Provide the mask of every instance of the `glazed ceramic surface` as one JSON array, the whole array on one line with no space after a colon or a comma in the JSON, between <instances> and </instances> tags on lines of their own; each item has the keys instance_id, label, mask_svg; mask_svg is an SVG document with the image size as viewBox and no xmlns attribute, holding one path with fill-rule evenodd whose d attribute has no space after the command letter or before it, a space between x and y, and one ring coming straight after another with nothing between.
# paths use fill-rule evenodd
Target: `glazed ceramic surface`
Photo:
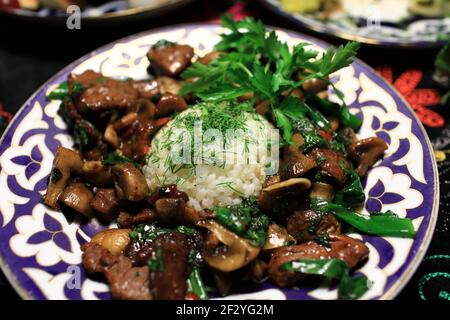
<instances>
[{"instance_id":1,"label":"glazed ceramic surface","mask_svg":"<svg viewBox=\"0 0 450 320\"><path fill-rule=\"evenodd\" d=\"M77 216L68 215L52 210L40 203L41 196L45 193L49 173L57 146L72 147L72 141L67 132L65 123L57 114L60 101L46 101L45 95L66 79L69 72L80 73L90 68L112 77L142 79L148 77L146 69L149 63L144 56L151 45L161 38L194 46L197 55L202 55L210 51L219 39L220 27L213 25L200 24L179 26L146 32L123 39L102 48L78 60L58 73L40 88L24 105L5 132L0 144L0 263L8 279L23 298L46 299L109 299L110 295L107 284L87 278L81 266L80 244L86 242L97 232L108 227L95 219L89 221ZM383 159L377 162L363 181L368 200L365 209L370 212L392 210L402 217L411 218L417 231L416 239L405 239L351 234L366 243L370 250L370 256L366 264L357 271L366 275L374 284L362 299L389 299L394 297L409 280L422 258L431 239L437 215L438 186L437 173L433 153L423 128L408 105L392 87L378 76L370 67L357 60L352 65L335 74L332 79L345 96L345 100L353 112L364 120L359 137L379 136L387 142L389 147ZM337 299L337 291L326 281L313 287L278 289L268 282L263 283L250 294L233 296L233 298L272 299ZM311 42L317 49L327 48L327 44L290 31L278 30L279 37L291 44L303 41Z\"/></svg>"},{"instance_id":2,"label":"glazed ceramic surface","mask_svg":"<svg viewBox=\"0 0 450 320\"><path fill-rule=\"evenodd\" d=\"M325 19L320 18L318 14L311 14L289 13L284 10L280 0L258 0L267 8L301 27L309 29L313 31L348 40L355 40L368 44L392 47L426 47L443 46L450 38L450 17L438 18L429 18L414 16L408 11L409 0L341 0L342 8Z\"/></svg>"}]
</instances>

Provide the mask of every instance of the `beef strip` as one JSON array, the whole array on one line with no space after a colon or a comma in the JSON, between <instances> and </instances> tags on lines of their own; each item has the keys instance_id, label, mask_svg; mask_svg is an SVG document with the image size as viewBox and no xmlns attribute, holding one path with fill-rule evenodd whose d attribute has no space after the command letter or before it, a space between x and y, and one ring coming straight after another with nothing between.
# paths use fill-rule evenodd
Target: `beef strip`
<instances>
[{"instance_id":1,"label":"beef strip","mask_svg":"<svg viewBox=\"0 0 450 320\"><path fill-rule=\"evenodd\" d=\"M158 48L151 48L147 54L147 56L151 63L150 67L153 72L158 75L165 75L169 76L174 77L178 75L185 69L190 65L194 52L193 48L187 45L169 44L169 45L157 47Z\"/></svg>"},{"instance_id":2,"label":"beef strip","mask_svg":"<svg viewBox=\"0 0 450 320\"><path fill-rule=\"evenodd\" d=\"M292 261L310 259L314 260L323 259L340 259L346 262L350 268L355 267L357 263L367 258L369 253L369 249L362 241L343 235L330 235L331 244L330 249L315 242L309 242L298 245L287 247L283 247L276 250L269 263L268 272L270 279L276 284L281 287L291 286L300 279L303 275L299 273L284 271L278 269L284 264Z\"/></svg>"},{"instance_id":3,"label":"beef strip","mask_svg":"<svg viewBox=\"0 0 450 320\"><path fill-rule=\"evenodd\" d=\"M91 201L91 206L97 211L105 218L109 219L119 212L119 202L114 189L112 188L99 188L96 193L94 198L92 202Z\"/></svg>"},{"instance_id":4,"label":"beef strip","mask_svg":"<svg viewBox=\"0 0 450 320\"><path fill-rule=\"evenodd\" d=\"M100 245L93 243L84 243L81 248L83 252L82 260L84 268L90 273L103 273L110 285L113 298L117 299L132 300L148 300L152 299L149 288L149 272L148 267L133 267L131 261L126 257L122 255L113 255L105 248Z\"/></svg>"},{"instance_id":5,"label":"beef strip","mask_svg":"<svg viewBox=\"0 0 450 320\"><path fill-rule=\"evenodd\" d=\"M122 228L129 228L142 223L147 223L149 224L155 222L157 218L156 214L153 209L147 208L145 208L141 210L136 214L132 214L125 212L121 212L119 215L118 220L118 224Z\"/></svg>"},{"instance_id":6,"label":"beef strip","mask_svg":"<svg viewBox=\"0 0 450 320\"><path fill-rule=\"evenodd\" d=\"M331 214L324 214L311 210L295 211L288 219L287 226L288 233L291 235L300 243L306 242L314 240L314 238L323 234L340 234L341 230L340 222Z\"/></svg>"}]
</instances>

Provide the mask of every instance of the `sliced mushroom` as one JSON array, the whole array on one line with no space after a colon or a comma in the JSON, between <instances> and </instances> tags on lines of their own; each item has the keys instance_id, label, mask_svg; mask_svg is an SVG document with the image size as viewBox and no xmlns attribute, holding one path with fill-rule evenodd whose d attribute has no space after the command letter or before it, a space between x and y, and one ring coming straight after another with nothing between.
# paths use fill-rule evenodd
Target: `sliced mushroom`
<instances>
[{"instance_id":1,"label":"sliced mushroom","mask_svg":"<svg viewBox=\"0 0 450 320\"><path fill-rule=\"evenodd\" d=\"M55 157L53 163L52 172L51 170L47 191L44 197L44 203L50 207L57 209L58 207L58 200L66 185L71 175L71 173L80 174L82 170L83 163L81 158L79 154L74 151L60 146L57 148Z\"/></svg>"},{"instance_id":2,"label":"sliced mushroom","mask_svg":"<svg viewBox=\"0 0 450 320\"><path fill-rule=\"evenodd\" d=\"M305 92L306 93L315 94L320 92L324 90L328 87L328 83L325 81L320 79L314 78L315 79L310 79L305 81L302 86L302 88Z\"/></svg>"},{"instance_id":3,"label":"sliced mushroom","mask_svg":"<svg viewBox=\"0 0 450 320\"><path fill-rule=\"evenodd\" d=\"M166 116L171 114L175 112L180 112L185 110L189 107L188 106L185 100L181 97L177 95L170 94L166 94L161 97L161 98L156 107L156 114L159 116Z\"/></svg>"},{"instance_id":4,"label":"sliced mushroom","mask_svg":"<svg viewBox=\"0 0 450 320\"><path fill-rule=\"evenodd\" d=\"M270 224L268 228L266 241L262 249L262 250L266 251L270 251L284 246L291 242L295 245L295 240L288 232L285 228L277 224L272 223L274 224Z\"/></svg>"},{"instance_id":5,"label":"sliced mushroom","mask_svg":"<svg viewBox=\"0 0 450 320\"><path fill-rule=\"evenodd\" d=\"M388 146L384 140L378 137L370 137L372 138L363 139L355 142L348 146L348 150L350 155L352 159L358 162L358 166L356 169L357 174L360 176L364 176L367 172L368 168L370 168L384 153L387 150Z\"/></svg>"},{"instance_id":6,"label":"sliced mushroom","mask_svg":"<svg viewBox=\"0 0 450 320\"><path fill-rule=\"evenodd\" d=\"M92 191L88 188L82 183L77 182L68 185L61 194L59 201L63 202L67 206L88 217L91 217L92 211L91 203L94 197Z\"/></svg>"},{"instance_id":7,"label":"sliced mushroom","mask_svg":"<svg viewBox=\"0 0 450 320\"><path fill-rule=\"evenodd\" d=\"M309 153L310 157L316 161L318 169L320 173L327 177L334 183L340 186L345 183L346 175L344 171L343 166L349 170L350 166L348 162L344 156L338 152L330 149L316 148Z\"/></svg>"},{"instance_id":8,"label":"sliced mushroom","mask_svg":"<svg viewBox=\"0 0 450 320\"><path fill-rule=\"evenodd\" d=\"M261 209L262 210L271 216L276 219L281 219L289 215L299 205L299 195L305 192L305 190L310 188L311 184L310 180L303 178L293 178L288 180L273 183L263 188L258 198L258 204Z\"/></svg>"},{"instance_id":9,"label":"sliced mushroom","mask_svg":"<svg viewBox=\"0 0 450 320\"><path fill-rule=\"evenodd\" d=\"M138 224L145 223L149 224L154 222L157 220L157 216L153 209L148 208L144 208L136 214L132 214L125 212L120 212L119 216L117 221L119 226L123 228L129 228L134 226Z\"/></svg>"},{"instance_id":10,"label":"sliced mushroom","mask_svg":"<svg viewBox=\"0 0 450 320\"><path fill-rule=\"evenodd\" d=\"M106 128L103 136L104 140L110 144L110 145L116 149L119 147L120 140L118 135L112 124L108 124Z\"/></svg>"},{"instance_id":11,"label":"sliced mushroom","mask_svg":"<svg viewBox=\"0 0 450 320\"><path fill-rule=\"evenodd\" d=\"M140 170L135 167L129 163L123 163L114 165L111 170L113 176L115 189L118 197L131 201L139 201L144 199L149 191L149 189L145 177Z\"/></svg>"},{"instance_id":12,"label":"sliced mushroom","mask_svg":"<svg viewBox=\"0 0 450 320\"><path fill-rule=\"evenodd\" d=\"M98 187L108 187L113 186L113 181L111 173L110 168L103 165L101 161L87 161L83 163L82 169L83 175L86 181Z\"/></svg>"},{"instance_id":13,"label":"sliced mushroom","mask_svg":"<svg viewBox=\"0 0 450 320\"><path fill-rule=\"evenodd\" d=\"M314 199L326 201L328 202L332 202L334 198L334 189L332 185L326 183L320 182L313 182L311 188L310 195L310 199Z\"/></svg>"},{"instance_id":14,"label":"sliced mushroom","mask_svg":"<svg viewBox=\"0 0 450 320\"><path fill-rule=\"evenodd\" d=\"M130 241L129 232L131 231L128 229L107 229L96 234L91 240L92 243L96 243L102 246L108 250L111 254L116 255L121 254L128 245Z\"/></svg>"},{"instance_id":15,"label":"sliced mushroom","mask_svg":"<svg viewBox=\"0 0 450 320\"><path fill-rule=\"evenodd\" d=\"M113 127L116 131L119 131L130 126L137 120L138 116L139 115L135 112L130 112L116 121L114 122Z\"/></svg>"},{"instance_id":16,"label":"sliced mushroom","mask_svg":"<svg viewBox=\"0 0 450 320\"><path fill-rule=\"evenodd\" d=\"M219 246L214 246L210 243L205 243L204 253L203 253L206 263L213 268L225 272L229 272L234 271L246 265L255 259L258 255L260 251L260 248L253 246L246 240L238 236L237 235L213 220L201 220L197 225L205 228L212 232L220 243Z\"/></svg>"}]
</instances>

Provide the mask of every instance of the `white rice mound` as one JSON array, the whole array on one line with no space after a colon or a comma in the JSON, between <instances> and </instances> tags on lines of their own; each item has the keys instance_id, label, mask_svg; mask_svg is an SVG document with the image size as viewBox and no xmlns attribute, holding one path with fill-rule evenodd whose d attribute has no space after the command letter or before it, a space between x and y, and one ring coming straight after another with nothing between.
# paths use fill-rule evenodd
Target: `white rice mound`
<instances>
[{"instance_id":1,"label":"white rice mound","mask_svg":"<svg viewBox=\"0 0 450 320\"><path fill-rule=\"evenodd\" d=\"M151 192L157 191L162 185L177 184L179 190L186 192L190 199L187 205L197 210L208 209L218 206L223 207L239 204L242 198L258 195L266 178L266 174L272 174L267 170L279 160L278 149L279 135L277 130L263 117L255 113L243 112L245 128L233 137L228 139L226 144L204 142L200 150L203 150L203 154L208 154L225 161L220 161L196 164L174 170L169 161L173 154L175 149L180 150L181 135L186 133L186 129L182 124L179 117L194 116L200 120L204 114L198 109L194 107L179 114L162 128L153 138L147 163L143 170Z\"/></svg>"}]
</instances>

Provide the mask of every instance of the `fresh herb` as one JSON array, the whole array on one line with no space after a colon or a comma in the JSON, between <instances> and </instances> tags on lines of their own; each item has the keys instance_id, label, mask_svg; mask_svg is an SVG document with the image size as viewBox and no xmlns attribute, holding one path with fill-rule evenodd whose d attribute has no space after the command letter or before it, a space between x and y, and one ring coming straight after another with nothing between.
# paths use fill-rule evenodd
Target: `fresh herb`
<instances>
[{"instance_id":1,"label":"fresh herb","mask_svg":"<svg viewBox=\"0 0 450 320\"><path fill-rule=\"evenodd\" d=\"M163 248L157 248L152 254L151 258L148 261L148 266L150 270L154 272L157 271L162 272L165 270L164 269Z\"/></svg>"},{"instance_id":2,"label":"fresh herb","mask_svg":"<svg viewBox=\"0 0 450 320\"><path fill-rule=\"evenodd\" d=\"M317 156L316 163L319 166L326 162L327 161L327 157L323 155L322 155L318 157Z\"/></svg>"},{"instance_id":3,"label":"fresh herb","mask_svg":"<svg viewBox=\"0 0 450 320\"><path fill-rule=\"evenodd\" d=\"M117 164L125 163L129 163L137 168L141 167L139 165L131 159L123 155L118 154L116 151L111 151L113 152L108 153L107 157L102 161L102 164L106 166L113 166Z\"/></svg>"},{"instance_id":4,"label":"fresh herb","mask_svg":"<svg viewBox=\"0 0 450 320\"><path fill-rule=\"evenodd\" d=\"M50 176L50 181L51 183L55 183L59 181L62 176L62 175L61 171L57 168L53 168L51 171Z\"/></svg>"},{"instance_id":5,"label":"fresh herb","mask_svg":"<svg viewBox=\"0 0 450 320\"><path fill-rule=\"evenodd\" d=\"M303 152L306 153L311 150L315 148L326 147L328 146L328 142L318 133L313 125L309 119L305 118L301 119L294 124L294 130L301 133L302 137L304 138L304 142L301 146Z\"/></svg>"},{"instance_id":6,"label":"fresh herb","mask_svg":"<svg viewBox=\"0 0 450 320\"><path fill-rule=\"evenodd\" d=\"M75 81L73 84L72 91L72 96L75 97L76 97L82 94L85 89L83 85L79 82Z\"/></svg>"},{"instance_id":7,"label":"fresh herb","mask_svg":"<svg viewBox=\"0 0 450 320\"><path fill-rule=\"evenodd\" d=\"M184 234L189 236L193 236L197 234L198 233L197 230L183 225L179 226L178 225L175 229L176 231Z\"/></svg>"},{"instance_id":8,"label":"fresh herb","mask_svg":"<svg viewBox=\"0 0 450 320\"><path fill-rule=\"evenodd\" d=\"M91 146L91 140L89 139L89 135L87 129L88 123L86 120L82 119L74 124L73 129L74 140L76 145L80 147L81 150L86 150L90 148Z\"/></svg>"},{"instance_id":9,"label":"fresh herb","mask_svg":"<svg viewBox=\"0 0 450 320\"><path fill-rule=\"evenodd\" d=\"M267 235L267 231L269 223L269 218L259 210L255 197L243 198L241 204L229 207L217 207L213 209L216 220L227 228L239 235L240 235L249 240L257 246L261 247L264 245Z\"/></svg>"},{"instance_id":10,"label":"fresh herb","mask_svg":"<svg viewBox=\"0 0 450 320\"><path fill-rule=\"evenodd\" d=\"M130 231L129 235L131 240L139 242L150 242L154 241L159 235L172 231L170 229L158 227L156 224L139 224L131 231Z\"/></svg>"},{"instance_id":11,"label":"fresh herb","mask_svg":"<svg viewBox=\"0 0 450 320\"><path fill-rule=\"evenodd\" d=\"M350 277L350 271L348 266L343 260L337 259L310 260L307 259L303 260L298 260L289 262L281 265L280 270L284 271L295 272L311 275L319 275L329 279L334 279L339 281L338 296L341 299L356 299L360 297L369 290L372 284L364 275L354 277Z\"/></svg>"},{"instance_id":12,"label":"fresh herb","mask_svg":"<svg viewBox=\"0 0 450 320\"><path fill-rule=\"evenodd\" d=\"M197 295L200 299L205 300L209 299L208 298L208 294L207 293L201 277L200 269L198 266L194 266L190 274L187 282L188 286L188 292L192 292Z\"/></svg>"},{"instance_id":13,"label":"fresh herb","mask_svg":"<svg viewBox=\"0 0 450 320\"><path fill-rule=\"evenodd\" d=\"M283 138L291 144L292 130L292 120L297 120L302 116L303 110L292 108L294 104L301 104L301 100L296 101L291 97L283 97L282 93L298 88L306 81L312 79L321 79L333 85L327 78L330 74L349 65L359 46L358 42L351 42L334 50L330 48L320 58L317 51L306 49L310 45L306 43L297 44L292 49L285 43L280 41L274 31L268 33L262 22L249 18L235 22L231 16L223 16L222 21L225 28L229 29L228 33L221 35L222 39L215 48L220 51L232 51L205 65L194 63L181 75L183 79L197 79L192 82L186 83L181 90L182 95L190 93L207 101L222 101L234 99L247 93L252 93L261 100L270 100L271 108L277 126L283 130ZM328 129L329 124L320 113L306 105L302 108L308 110L308 115L317 126ZM301 72L301 80L292 80L294 73Z\"/></svg>"},{"instance_id":14,"label":"fresh herb","mask_svg":"<svg viewBox=\"0 0 450 320\"><path fill-rule=\"evenodd\" d=\"M341 220L344 221L353 227L365 233L381 236L401 237L410 238L415 238L416 232L411 219L405 218L400 218L391 211L383 213L379 212L372 212L369 216L365 216L353 211L347 209L343 206L339 204L322 202L323 203L312 203L313 209L321 210L328 213L332 213Z\"/></svg>"},{"instance_id":15,"label":"fresh herb","mask_svg":"<svg viewBox=\"0 0 450 320\"><path fill-rule=\"evenodd\" d=\"M322 233L316 236L313 240L321 245L326 247L330 247L331 245L330 238L328 232L322 232Z\"/></svg>"}]
</instances>

